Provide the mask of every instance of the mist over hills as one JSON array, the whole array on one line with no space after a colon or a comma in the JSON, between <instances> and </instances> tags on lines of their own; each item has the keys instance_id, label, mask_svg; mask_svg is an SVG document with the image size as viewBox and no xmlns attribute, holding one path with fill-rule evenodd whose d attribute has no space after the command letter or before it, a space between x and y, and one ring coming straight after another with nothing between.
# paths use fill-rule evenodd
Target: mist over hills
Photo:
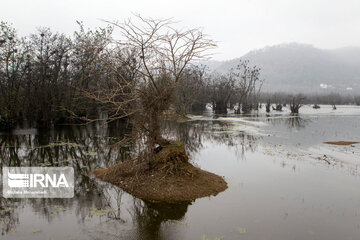
<instances>
[{"instance_id":1,"label":"mist over hills","mask_svg":"<svg viewBox=\"0 0 360 240\"><path fill-rule=\"evenodd\" d=\"M251 65L255 65L261 68L261 77L266 80L263 86L263 90L269 92L276 92L281 91L295 93L299 92L306 93L326 93L335 92L354 95L360 94L360 47L349 47L329 50L316 48L311 45L294 43L271 46L252 51L239 58L234 59L227 61L208 61L203 63L212 71L223 73L228 72L231 68L235 68L240 60L249 60Z\"/></svg>"}]
</instances>

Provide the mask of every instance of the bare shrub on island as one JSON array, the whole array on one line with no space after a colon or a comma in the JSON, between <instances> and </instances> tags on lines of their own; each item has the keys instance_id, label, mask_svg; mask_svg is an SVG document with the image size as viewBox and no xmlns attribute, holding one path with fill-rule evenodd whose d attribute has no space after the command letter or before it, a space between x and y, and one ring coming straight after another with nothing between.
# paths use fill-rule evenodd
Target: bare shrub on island
<instances>
[{"instance_id":1,"label":"bare shrub on island","mask_svg":"<svg viewBox=\"0 0 360 240\"><path fill-rule=\"evenodd\" d=\"M215 47L215 43L204 35L201 29L192 29L179 31L174 28L174 23L168 19L153 19L137 16L135 21L130 19L122 23L108 22L122 33L123 38L115 43L122 54L117 58L110 58L114 61L119 61L119 67L109 64L112 68L112 76L113 88L99 88L92 92L88 92L88 97L92 98L113 108L113 112L108 118L112 120L127 117L134 127L134 137L142 142L144 146L135 158L119 164L112 168L93 171L95 175L104 180L116 184L140 198L149 200L170 201L185 201L218 193L226 188L226 183L221 177L201 170L190 164L183 144L171 141L162 136L160 123L162 116L170 107L174 99L173 95L179 87L181 80L184 76L191 61L207 57L207 51Z\"/></svg>"}]
</instances>

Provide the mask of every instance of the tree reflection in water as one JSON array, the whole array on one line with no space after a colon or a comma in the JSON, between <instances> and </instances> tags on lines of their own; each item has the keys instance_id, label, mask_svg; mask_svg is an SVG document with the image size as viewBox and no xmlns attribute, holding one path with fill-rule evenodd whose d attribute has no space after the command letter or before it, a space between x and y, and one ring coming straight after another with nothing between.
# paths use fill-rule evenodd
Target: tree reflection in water
<instances>
[{"instance_id":1,"label":"tree reflection in water","mask_svg":"<svg viewBox=\"0 0 360 240\"><path fill-rule=\"evenodd\" d=\"M186 224L182 219L183 219L187 211L188 207L191 203L187 202L175 204L167 203L153 203L141 201L137 199L134 199L133 209L132 214L134 225L136 228L136 239L147 239L151 240L160 239L171 239L171 236L176 233L172 232L173 228L161 228L162 224L174 221L175 223Z\"/></svg>"},{"instance_id":2,"label":"tree reflection in water","mask_svg":"<svg viewBox=\"0 0 360 240\"><path fill-rule=\"evenodd\" d=\"M311 121L310 119L306 119L297 114L290 114L289 116L279 115L272 115L271 117L269 114L265 120L273 125L284 125L284 123L290 129L294 129L299 130L306 127Z\"/></svg>"},{"instance_id":3,"label":"tree reflection in water","mask_svg":"<svg viewBox=\"0 0 360 240\"><path fill-rule=\"evenodd\" d=\"M17 130L11 133L0 133L0 166L70 166L74 167L75 177L75 197L71 199L10 199L0 198L0 226L2 235L15 231L17 225L22 224L19 219L19 209L24 208L42 217L46 222L50 223L54 220L53 215L61 216L71 213L75 214L76 221L79 225L96 216L90 211L100 211L100 215L106 216L107 221L114 221L118 224L127 224L132 221L135 230L128 233L136 235L136 239L167 239L174 234L171 227L161 227L171 220L180 221L186 214L189 203L175 204L158 204L146 202L133 198L115 186L98 181L91 175L91 171L97 168L111 166L129 157L129 153L135 146L131 145L123 147L116 147L116 143L132 130L119 123L108 125L65 126L49 130ZM170 122L163 122L164 128L164 133L174 139L184 142L190 156L205 147L204 141L235 147L242 157L246 151L255 151L258 138L240 131L233 130L230 123L219 121L193 121L182 123ZM126 199L132 198L132 204L123 204L125 195ZM111 209L111 211L101 212L103 209ZM162 234L165 230L167 234Z\"/></svg>"}]
</instances>

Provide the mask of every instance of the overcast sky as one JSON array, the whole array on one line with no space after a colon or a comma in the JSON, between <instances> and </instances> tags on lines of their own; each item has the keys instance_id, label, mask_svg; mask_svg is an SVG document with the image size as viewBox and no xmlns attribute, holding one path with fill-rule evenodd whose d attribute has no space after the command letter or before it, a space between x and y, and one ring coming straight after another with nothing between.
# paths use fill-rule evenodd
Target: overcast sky
<instances>
[{"instance_id":1,"label":"overcast sky","mask_svg":"<svg viewBox=\"0 0 360 240\"><path fill-rule=\"evenodd\" d=\"M222 60L238 57L254 49L261 48L265 46L291 42L307 43L322 48L338 48L348 46L360 46L360 0L233 0L180 0L176 1L168 0L104 0L100 1L84 0L1 0L0 9L0 19L12 23L22 36L35 31L36 27L43 26L49 27L53 30L70 34L77 28L76 20L82 20L86 26L93 27L106 25L99 19L114 20L122 20L128 17L133 13L138 13L146 17L159 18L173 17L175 20L179 20L184 27L204 27L205 32L218 42L219 47L214 58Z\"/></svg>"}]
</instances>

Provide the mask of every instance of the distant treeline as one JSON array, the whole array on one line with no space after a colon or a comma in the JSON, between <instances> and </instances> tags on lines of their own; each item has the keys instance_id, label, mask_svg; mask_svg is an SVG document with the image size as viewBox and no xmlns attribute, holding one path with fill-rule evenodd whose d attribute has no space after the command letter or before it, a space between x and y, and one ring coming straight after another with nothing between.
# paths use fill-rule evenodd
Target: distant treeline
<instances>
[{"instance_id":1,"label":"distant treeline","mask_svg":"<svg viewBox=\"0 0 360 240\"><path fill-rule=\"evenodd\" d=\"M19 37L13 27L8 23L0 22L0 128L12 128L26 121L29 125L39 127L48 127L53 125L86 121L97 118L101 115L112 116L127 115L120 114L118 109L114 109L114 103L119 104L131 92L126 92L126 84L131 84L137 74L138 68L143 56L129 47L125 47L112 39L113 27L100 28L95 30L85 29L83 25L79 22L79 28L71 37L58 33L54 33L48 28L39 28L37 32L26 37ZM205 68L192 65L186 68L172 97L174 99L172 109L181 114L185 114L189 111L205 109L206 103L212 103L214 110L220 113L225 113L229 103L242 105L242 111L251 111L252 101L258 101L259 92L262 82L259 77L259 69L251 67L246 61L239 63L238 67L227 75L207 75ZM110 94L108 101L98 94L105 89L109 89ZM117 89L122 89L120 93Z\"/></svg>"},{"instance_id":2,"label":"distant treeline","mask_svg":"<svg viewBox=\"0 0 360 240\"><path fill-rule=\"evenodd\" d=\"M143 55L131 48L131 44L124 47L120 42L112 40L113 26L93 30L85 29L81 22L79 28L71 37L60 33L54 33L48 28L39 28L37 32L26 37L19 37L13 27L8 23L0 22L0 128L13 128L25 122L32 126L41 127L49 127L57 124L76 123L99 119L102 116L112 116L113 120L120 116L127 116L123 109L138 108L136 105L124 108L124 104L131 105L131 101L124 101L133 93L130 87L139 74L139 67L144 59ZM184 71L172 96L172 109L183 115L190 111L201 111L205 109L206 104L211 103L214 111L218 113L226 113L228 108L235 108L237 113L247 113L258 108L260 102L283 103L298 100L284 93L259 95L263 81L260 76L260 68L251 67L248 61L240 61L237 67L227 74L217 75L209 75L204 67L190 65ZM360 97L353 98L333 94L324 96L309 96L300 99L309 103L328 104L360 104ZM106 89L108 93L108 98L99 95ZM161 58L156 62L161 70ZM117 109L113 106L122 106Z\"/></svg>"},{"instance_id":3,"label":"distant treeline","mask_svg":"<svg viewBox=\"0 0 360 240\"><path fill-rule=\"evenodd\" d=\"M347 95L343 95L336 93L330 93L328 94L298 94L303 97L302 98L302 103L305 104L318 104L341 105L347 105L351 104L360 105L360 95L356 96ZM262 93L261 96L261 101L264 102L269 102L273 104L287 104L293 95L288 94L283 92L278 92L276 93Z\"/></svg>"},{"instance_id":4,"label":"distant treeline","mask_svg":"<svg viewBox=\"0 0 360 240\"><path fill-rule=\"evenodd\" d=\"M77 121L72 116L88 117L97 114L98 105L95 101L81 97L82 93L97 86L105 86L104 81L108 76L105 65L106 65L107 54L111 54L106 49L110 42L111 28L104 28L93 31L87 30L79 23L80 29L74 33L74 37L69 37L63 34L53 33L47 28L41 28L35 33L27 37L18 37L15 29L5 22L0 22L0 128L10 128L20 124L25 120L39 127L47 127L54 124Z\"/></svg>"}]
</instances>

